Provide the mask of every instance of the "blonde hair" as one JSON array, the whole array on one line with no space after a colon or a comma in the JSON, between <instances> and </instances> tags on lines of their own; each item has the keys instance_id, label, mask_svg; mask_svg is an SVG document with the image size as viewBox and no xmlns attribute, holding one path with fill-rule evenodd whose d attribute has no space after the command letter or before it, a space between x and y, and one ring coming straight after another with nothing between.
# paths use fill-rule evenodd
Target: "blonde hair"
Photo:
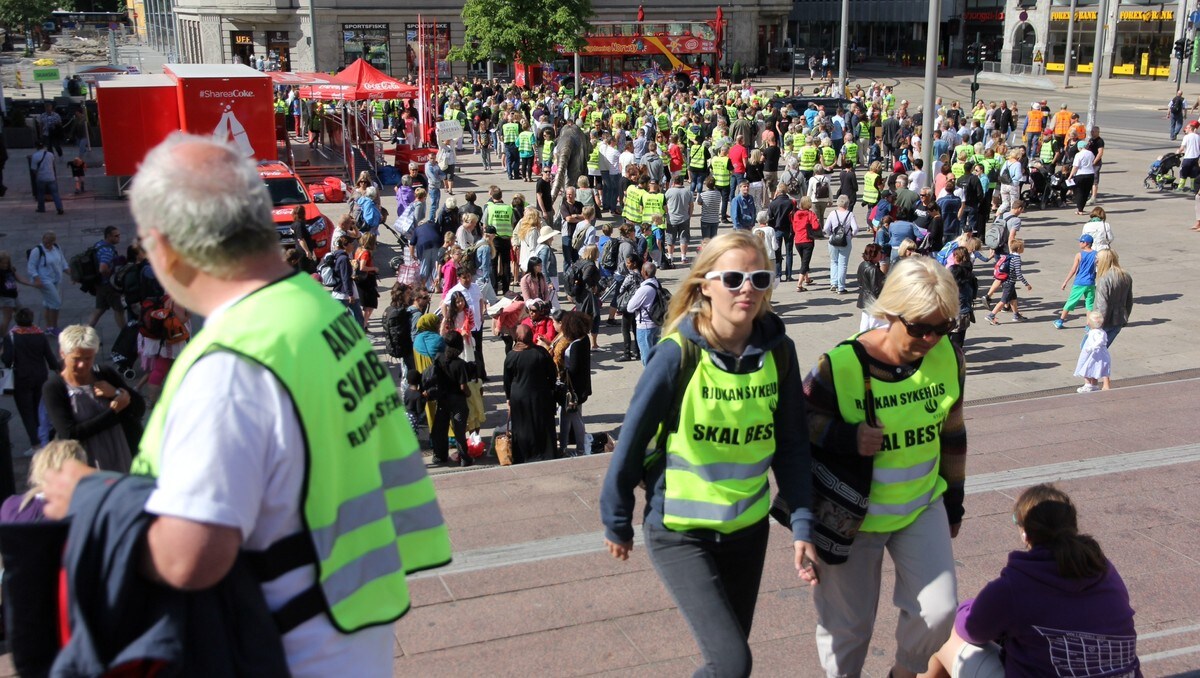
<instances>
[{"instance_id":1,"label":"blonde hair","mask_svg":"<svg viewBox=\"0 0 1200 678\"><path fill-rule=\"evenodd\" d=\"M959 245L970 253L975 253L981 248L981 241L977 238L973 236L968 232L960 235L955 240Z\"/></svg>"},{"instance_id":2,"label":"blonde hair","mask_svg":"<svg viewBox=\"0 0 1200 678\"><path fill-rule=\"evenodd\" d=\"M1098 328L1102 328L1104 323L1104 314L1099 311L1094 310L1088 312L1086 316L1089 327Z\"/></svg>"},{"instance_id":3,"label":"blonde hair","mask_svg":"<svg viewBox=\"0 0 1200 678\"><path fill-rule=\"evenodd\" d=\"M909 257L900 260L889 270L883 290L870 308L870 314L881 321L890 317L903 317L911 321L939 316L948 320L958 318L958 285L946 267L929 257Z\"/></svg>"},{"instance_id":4,"label":"blonde hair","mask_svg":"<svg viewBox=\"0 0 1200 678\"><path fill-rule=\"evenodd\" d=\"M580 258L595 262L597 260L599 252L597 245L591 244L593 245L587 245L580 251Z\"/></svg>"},{"instance_id":5,"label":"blonde hair","mask_svg":"<svg viewBox=\"0 0 1200 678\"><path fill-rule=\"evenodd\" d=\"M812 199L807 195L803 195L799 201L799 205L800 209L807 210L812 210Z\"/></svg>"},{"instance_id":6,"label":"blonde hair","mask_svg":"<svg viewBox=\"0 0 1200 678\"><path fill-rule=\"evenodd\" d=\"M1129 274L1120 266L1119 259L1116 250L1110 249L1100 250L1096 255L1096 264L1095 277L1097 281L1107 274L1111 272L1123 278L1129 278Z\"/></svg>"},{"instance_id":7,"label":"blonde hair","mask_svg":"<svg viewBox=\"0 0 1200 678\"><path fill-rule=\"evenodd\" d=\"M1010 250L1015 253L1023 253L1025 246L1023 239L1018 238L1013 240L1011 245ZM1097 270L1099 267L1099 263L1097 260ZM1098 273L1097 278L1100 277Z\"/></svg>"},{"instance_id":8,"label":"blonde hair","mask_svg":"<svg viewBox=\"0 0 1200 678\"><path fill-rule=\"evenodd\" d=\"M75 440L53 440L34 455L31 461L28 477L29 490L24 494L19 509L25 509L43 489L48 471L60 470L66 462L73 459L82 463L88 462L86 452L80 443Z\"/></svg>"},{"instance_id":9,"label":"blonde hair","mask_svg":"<svg viewBox=\"0 0 1200 678\"><path fill-rule=\"evenodd\" d=\"M473 224L478 223L479 219L479 215L472 213L467 213L462 215L461 221L463 225L469 225Z\"/></svg>"},{"instance_id":10,"label":"blonde hair","mask_svg":"<svg viewBox=\"0 0 1200 678\"><path fill-rule=\"evenodd\" d=\"M718 260L728 251L741 250L755 253L759 260L759 268L768 269L773 262L769 259L763 241L746 231L732 231L718 236L707 242L671 300L664 325L664 334L671 334L687 318L694 315L695 326L700 335L711 345L720 344L711 323L711 301L702 293L706 274L714 270ZM770 304L772 290L768 288L765 292L755 316L756 320L772 310ZM954 292L957 298L957 287Z\"/></svg>"},{"instance_id":11,"label":"blonde hair","mask_svg":"<svg viewBox=\"0 0 1200 678\"><path fill-rule=\"evenodd\" d=\"M99 351L100 347L100 337L93 327L86 325L72 325L62 330L58 338L60 352L64 355L68 355L79 349Z\"/></svg>"},{"instance_id":12,"label":"blonde hair","mask_svg":"<svg viewBox=\"0 0 1200 678\"><path fill-rule=\"evenodd\" d=\"M898 246L898 257L908 257L916 250L916 243L911 239L906 239Z\"/></svg>"},{"instance_id":13,"label":"blonde hair","mask_svg":"<svg viewBox=\"0 0 1200 678\"><path fill-rule=\"evenodd\" d=\"M517 240L524 240L527 235L532 231L540 230L541 224L540 212L530 209L525 212L515 231L514 236Z\"/></svg>"}]
</instances>

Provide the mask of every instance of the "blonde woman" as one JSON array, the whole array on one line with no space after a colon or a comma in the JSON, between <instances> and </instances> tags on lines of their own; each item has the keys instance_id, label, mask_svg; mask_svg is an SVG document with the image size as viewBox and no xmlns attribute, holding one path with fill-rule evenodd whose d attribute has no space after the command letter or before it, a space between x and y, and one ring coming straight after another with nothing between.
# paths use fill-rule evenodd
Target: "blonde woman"
<instances>
[{"instance_id":1,"label":"blonde woman","mask_svg":"<svg viewBox=\"0 0 1200 678\"><path fill-rule=\"evenodd\" d=\"M829 518L813 527L819 546L820 585L811 589L818 618L816 640L821 663L827 675L860 675L867 656L878 607L885 551L894 562L894 601L901 611L897 624L898 645L891 676L910 678L925 670L928 661L950 634L957 605L955 567L950 543L962 523L967 442L963 413L964 364L962 354L946 337L955 328L959 312L958 287L949 271L929 257L902 258L889 272L882 292L867 311L886 326L860 333L823 354L805 384L813 457L816 515Z\"/></svg>"},{"instance_id":2,"label":"blonde woman","mask_svg":"<svg viewBox=\"0 0 1200 678\"><path fill-rule=\"evenodd\" d=\"M1131 275L1122 268L1116 251L1110 248L1096 252L1096 295L1094 310L1104 316L1101 328L1107 336L1107 345L1110 349L1118 334L1128 322L1133 305L1133 284ZM1112 387L1110 378L1106 375L1102 381L1102 390L1108 390Z\"/></svg>"},{"instance_id":3,"label":"blonde woman","mask_svg":"<svg viewBox=\"0 0 1200 678\"><path fill-rule=\"evenodd\" d=\"M68 459L86 463L87 455L83 447L76 440L54 440L34 455L31 461L28 478L28 491L21 495L14 495L6 499L0 507L0 523L19 523L40 522L44 520L43 509L45 503L43 495L47 472L60 470Z\"/></svg>"},{"instance_id":4,"label":"blonde woman","mask_svg":"<svg viewBox=\"0 0 1200 678\"><path fill-rule=\"evenodd\" d=\"M518 265L521 276L528 271L528 260L535 255L538 245L537 241L542 225L540 214L537 210L528 209L520 220L514 231L513 242L519 246Z\"/></svg>"},{"instance_id":5,"label":"blonde woman","mask_svg":"<svg viewBox=\"0 0 1200 678\"><path fill-rule=\"evenodd\" d=\"M800 374L793 343L770 306L774 266L758 238L747 232L729 232L708 242L672 299L665 322L665 337L654 347L635 390L600 498L608 551L617 559L627 560L633 547L636 488L644 481L648 509L642 523L649 558L689 624L706 662L699 675L742 676L750 674L752 659L748 644L767 545L768 469L773 469L781 496L791 508L795 566L801 579L815 583L811 537L809 450Z\"/></svg>"}]
</instances>

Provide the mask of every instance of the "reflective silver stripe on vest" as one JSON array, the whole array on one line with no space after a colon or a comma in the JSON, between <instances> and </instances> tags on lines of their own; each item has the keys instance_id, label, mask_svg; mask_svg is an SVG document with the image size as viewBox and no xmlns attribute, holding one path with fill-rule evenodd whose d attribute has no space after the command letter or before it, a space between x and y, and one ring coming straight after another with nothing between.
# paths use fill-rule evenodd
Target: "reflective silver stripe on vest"
<instances>
[{"instance_id":1,"label":"reflective silver stripe on vest","mask_svg":"<svg viewBox=\"0 0 1200 678\"><path fill-rule=\"evenodd\" d=\"M931 502L934 489L932 488L918 498L904 504L899 505L871 503L867 514L875 515L906 516L921 508L928 506Z\"/></svg>"},{"instance_id":2,"label":"reflective silver stripe on vest","mask_svg":"<svg viewBox=\"0 0 1200 678\"><path fill-rule=\"evenodd\" d=\"M911 481L925 477L934 471L937 465L937 459L935 458L914 466L899 468L881 468L877 466L873 469L873 480L880 483L891 484Z\"/></svg>"},{"instance_id":3,"label":"reflective silver stripe on vest","mask_svg":"<svg viewBox=\"0 0 1200 678\"><path fill-rule=\"evenodd\" d=\"M344 502L339 505L336 519L331 525L310 530L316 548L318 559L323 561L331 556L336 541L339 535L343 535L361 527L388 517L389 513L385 494L382 489L376 489Z\"/></svg>"},{"instance_id":4,"label":"reflective silver stripe on vest","mask_svg":"<svg viewBox=\"0 0 1200 678\"><path fill-rule=\"evenodd\" d=\"M710 483L715 483L727 480L748 480L761 476L768 471L773 457L769 456L759 462L748 464L742 464L730 462L719 462L707 464L693 464L677 454L668 454L667 461L668 470L689 472Z\"/></svg>"},{"instance_id":5,"label":"reflective silver stripe on vest","mask_svg":"<svg viewBox=\"0 0 1200 678\"><path fill-rule=\"evenodd\" d=\"M742 500L732 505L725 505L693 500L672 498L665 499L665 513L674 517L724 522L732 522L765 496L768 490L768 485L764 482L762 487L751 497Z\"/></svg>"},{"instance_id":6,"label":"reflective silver stripe on vest","mask_svg":"<svg viewBox=\"0 0 1200 678\"><path fill-rule=\"evenodd\" d=\"M402 458L385 460L379 464L382 480L383 488L392 488L405 486L423 479L427 476L424 462L419 452L414 452Z\"/></svg>"},{"instance_id":7,"label":"reflective silver stripe on vest","mask_svg":"<svg viewBox=\"0 0 1200 678\"><path fill-rule=\"evenodd\" d=\"M346 599L373 580L400 572L402 566L398 546L394 541L368 552L344 565L331 573L321 584L327 603L331 607Z\"/></svg>"},{"instance_id":8,"label":"reflective silver stripe on vest","mask_svg":"<svg viewBox=\"0 0 1200 678\"><path fill-rule=\"evenodd\" d=\"M392 517L393 524L397 537L402 537L411 533L441 526L444 521L436 499L432 499L428 502L393 512Z\"/></svg>"}]
</instances>

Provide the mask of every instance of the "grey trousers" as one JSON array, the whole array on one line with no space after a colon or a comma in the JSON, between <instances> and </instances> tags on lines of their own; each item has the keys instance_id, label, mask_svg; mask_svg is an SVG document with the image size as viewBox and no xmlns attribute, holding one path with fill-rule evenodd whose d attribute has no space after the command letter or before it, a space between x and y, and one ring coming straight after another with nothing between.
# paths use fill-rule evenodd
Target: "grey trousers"
<instances>
[{"instance_id":1,"label":"grey trousers","mask_svg":"<svg viewBox=\"0 0 1200 678\"><path fill-rule=\"evenodd\" d=\"M896 632L897 645L896 663L918 673L926 671L929 659L949 637L954 622L957 605L956 578L947 515L940 498L921 514L914 523L894 533L860 533L855 537L847 562L837 565L820 565L818 573L821 582L811 589L818 617L816 640L821 662L829 678L860 676L868 652L879 600L884 550L890 555L895 567L893 602L900 611Z\"/></svg>"}]
</instances>

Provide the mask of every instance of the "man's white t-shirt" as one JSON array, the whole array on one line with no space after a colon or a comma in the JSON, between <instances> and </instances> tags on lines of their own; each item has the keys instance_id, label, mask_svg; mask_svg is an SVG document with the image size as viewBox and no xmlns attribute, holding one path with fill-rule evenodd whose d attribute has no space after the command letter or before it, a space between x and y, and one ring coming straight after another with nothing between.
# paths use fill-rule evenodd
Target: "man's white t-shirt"
<instances>
[{"instance_id":1,"label":"man's white t-shirt","mask_svg":"<svg viewBox=\"0 0 1200 678\"><path fill-rule=\"evenodd\" d=\"M1183 137L1182 146L1184 150L1183 159L1193 159L1200 158L1200 135L1194 132L1190 132Z\"/></svg>"},{"instance_id":2,"label":"man's white t-shirt","mask_svg":"<svg viewBox=\"0 0 1200 678\"><path fill-rule=\"evenodd\" d=\"M228 352L215 352L196 361L183 380L166 420L157 488L147 501L146 510L152 514L238 528L246 550L262 550L283 538L301 530L300 505L305 468L304 441L291 398L281 384L268 370ZM361 676L392 675L394 641L392 625L386 624L347 635L337 631L323 614L298 626L282 638L289 668L294 677ZM268 608L274 612L315 582L315 566L305 566L262 585Z\"/></svg>"}]
</instances>

